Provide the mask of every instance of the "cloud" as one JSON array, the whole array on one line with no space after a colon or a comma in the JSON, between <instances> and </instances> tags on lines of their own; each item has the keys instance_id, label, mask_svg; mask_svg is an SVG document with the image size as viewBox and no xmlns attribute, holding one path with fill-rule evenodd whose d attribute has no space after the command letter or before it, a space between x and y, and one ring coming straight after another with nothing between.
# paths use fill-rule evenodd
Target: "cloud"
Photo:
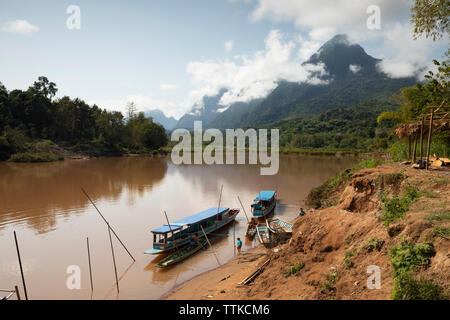
<instances>
[{"instance_id":1,"label":"cloud","mask_svg":"<svg viewBox=\"0 0 450 320\"><path fill-rule=\"evenodd\" d=\"M201 97L206 96L213 96L218 94L222 88L228 89L221 98L219 103L224 106L228 106L236 102L248 102L254 99L266 97L275 87L280 80L284 80L292 82L306 82L316 84L326 83L316 77L325 74L324 65L302 65L303 60L294 54L299 48L296 42L292 40L286 41L279 30L271 30L265 40L265 49L249 56L237 56L230 60L219 61L213 60L188 62L187 71L191 76L195 84L199 85L199 89L192 91L190 95L191 100L197 107L201 107Z\"/></svg>"},{"instance_id":2,"label":"cloud","mask_svg":"<svg viewBox=\"0 0 450 320\"><path fill-rule=\"evenodd\" d=\"M162 91L166 91L173 90L177 88L177 85L171 84L164 83L166 84L162 84L161 83L160 88Z\"/></svg>"},{"instance_id":3,"label":"cloud","mask_svg":"<svg viewBox=\"0 0 450 320\"><path fill-rule=\"evenodd\" d=\"M349 69L352 73L356 74L357 73L361 70L361 66L357 65L355 65L351 64L350 66L349 64Z\"/></svg>"},{"instance_id":4,"label":"cloud","mask_svg":"<svg viewBox=\"0 0 450 320\"><path fill-rule=\"evenodd\" d=\"M38 27L31 24L28 21L24 20L14 20L16 21L12 21L6 22L2 29L3 31L11 33L16 33L20 34L29 35L39 30L39 28Z\"/></svg>"},{"instance_id":5,"label":"cloud","mask_svg":"<svg viewBox=\"0 0 450 320\"><path fill-rule=\"evenodd\" d=\"M139 94L133 94L125 97L121 99L93 100L86 102L91 105L95 104L100 107L104 108L111 111L117 111L121 112L125 115L126 107L127 103L131 101L135 103L137 108L137 112L143 112L151 110L158 109L164 112L168 117L172 116L178 119L182 116L183 112L180 107L180 105L174 102L165 100L157 99L149 95Z\"/></svg>"},{"instance_id":6,"label":"cloud","mask_svg":"<svg viewBox=\"0 0 450 320\"><path fill-rule=\"evenodd\" d=\"M231 52L233 48L233 41L229 40L231 41L227 41L224 43L225 51L227 52Z\"/></svg>"}]
</instances>

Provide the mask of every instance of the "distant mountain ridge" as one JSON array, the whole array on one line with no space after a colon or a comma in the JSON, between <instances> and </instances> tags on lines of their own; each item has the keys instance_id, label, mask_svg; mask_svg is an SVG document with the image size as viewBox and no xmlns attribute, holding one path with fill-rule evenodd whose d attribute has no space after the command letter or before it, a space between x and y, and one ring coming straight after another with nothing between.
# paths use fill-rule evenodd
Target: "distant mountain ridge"
<instances>
[{"instance_id":1,"label":"distant mountain ridge","mask_svg":"<svg viewBox=\"0 0 450 320\"><path fill-rule=\"evenodd\" d=\"M144 113L146 117L151 117L153 118L153 122L161 124L166 130L170 131L174 128L178 121L173 117L168 117L161 111L157 109L146 111Z\"/></svg>"},{"instance_id":2,"label":"distant mountain ridge","mask_svg":"<svg viewBox=\"0 0 450 320\"><path fill-rule=\"evenodd\" d=\"M218 95L211 97L203 97L203 107L197 106L195 114L189 113L183 116L176 124L176 128L185 128L192 131L194 120L202 120L204 128L211 127L220 129L244 127L265 126L284 120L309 117L330 109L350 107L365 101L377 100L382 101L389 101L392 95L398 92L401 88L413 85L418 81L414 78L393 79L378 70L377 64L382 61L367 54L361 46L350 42L347 36L341 34L335 36L321 46L322 47L303 64L315 64L324 63L327 74L320 78L327 80L327 84L314 85L307 83L299 83L284 81L280 81L277 86L267 97L245 103L239 102L232 105L222 112L218 112L225 107L218 104L226 89L221 90Z\"/></svg>"}]
</instances>

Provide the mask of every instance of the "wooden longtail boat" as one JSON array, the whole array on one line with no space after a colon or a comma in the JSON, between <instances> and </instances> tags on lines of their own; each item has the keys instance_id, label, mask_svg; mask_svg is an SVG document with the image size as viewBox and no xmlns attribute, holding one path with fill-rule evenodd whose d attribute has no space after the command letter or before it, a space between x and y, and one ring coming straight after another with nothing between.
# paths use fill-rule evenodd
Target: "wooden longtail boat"
<instances>
[{"instance_id":1,"label":"wooden longtail boat","mask_svg":"<svg viewBox=\"0 0 450 320\"><path fill-rule=\"evenodd\" d=\"M278 218L272 218L274 219L266 220L266 224L269 229L274 233L292 233L292 229L293 225L292 223L289 223Z\"/></svg>"},{"instance_id":2,"label":"wooden longtail boat","mask_svg":"<svg viewBox=\"0 0 450 320\"><path fill-rule=\"evenodd\" d=\"M276 204L275 191L262 191L255 197L254 202L251 206L253 216L257 218L266 216L272 212L275 208Z\"/></svg>"},{"instance_id":3,"label":"wooden longtail boat","mask_svg":"<svg viewBox=\"0 0 450 320\"><path fill-rule=\"evenodd\" d=\"M168 267L184 260L199 251L206 246L207 242L206 240L202 240L197 244L190 244L180 248L171 254L160 261L156 264L156 267L163 268Z\"/></svg>"},{"instance_id":4,"label":"wooden longtail boat","mask_svg":"<svg viewBox=\"0 0 450 320\"><path fill-rule=\"evenodd\" d=\"M153 248L144 252L146 254L157 254L167 252L190 243L195 234L199 239L205 236L202 230L207 234L208 234L232 222L240 211L239 209L220 208L214 207L209 209L185 218L170 223L170 225L166 224L159 228L152 230L153 236Z\"/></svg>"},{"instance_id":5,"label":"wooden longtail boat","mask_svg":"<svg viewBox=\"0 0 450 320\"><path fill-rule=\"evenodd\" d=\"M270 244L271 240L270 237L270 231L268 227L266 226L258 226L257 229L257 233L259 241L264 245L266 245Z\"/></svg>"}]
</instances>

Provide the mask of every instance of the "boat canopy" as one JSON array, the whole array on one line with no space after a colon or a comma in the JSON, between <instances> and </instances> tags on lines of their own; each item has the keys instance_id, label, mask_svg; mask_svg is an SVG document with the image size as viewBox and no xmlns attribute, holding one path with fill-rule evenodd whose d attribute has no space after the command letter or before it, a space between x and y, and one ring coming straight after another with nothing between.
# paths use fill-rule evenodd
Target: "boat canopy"
<instances>
[{"instance_id":1,"label":"boat canopy","mask_svg":"<svg viewBox=\"0 0 450 320\"><path fill-rule=\"evenodd\" d=\"M271 200L274 196L275 195L275 191L261 191L256 197L254 200L254 201L258 201L262 200L263 201L267 201Z\"/></svg>"},{"instance_id":2,"label":"boat canopy","mask_svg":"<svg viewBox=\"0 0 450 320\"><path fill-rule=\"evenodd\" d=\"M155 233L167 233L171 231L169 230L175 231L180 229L184 226L194 224L210 218L218 214L226 212L229 208L224 207L216 208L218 207L214 207L188 217L178 220L170 224L170 228L168 224L164 224L162 227L155 229L150 232Z\"/></svg>"}]
</instances>

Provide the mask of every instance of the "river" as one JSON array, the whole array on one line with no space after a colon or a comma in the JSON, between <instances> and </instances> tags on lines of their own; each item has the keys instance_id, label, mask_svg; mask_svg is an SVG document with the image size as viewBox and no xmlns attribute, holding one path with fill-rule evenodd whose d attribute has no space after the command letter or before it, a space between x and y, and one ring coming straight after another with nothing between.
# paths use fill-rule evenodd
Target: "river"
<instances>
[{"instance_id":1,"label":"river","mask_svg":"<svg viewBox=\"0 0 450 320\"><path fill-rule=\"evenodd\" d=\"M86 160L70 160L48 163L0 163L0 289L12 289L18 284L23 298L20 272L13 234L14 229L18 238L29 299L157 299L175 286L218 265L211 249L205 250L165 271L154 267L158 257L142 254L153 246L151 230L166 223L163 210L167 212L169 220L174 221L218 205L220 189L223 184L221 206L239 208L238 195L249 213L252 200L260 190L277 190L279 202L275 214L289 221L295 218L310 189L319 185L338 172L349 167L358 160L354 157L309 157L286 155L280 157L280 169L276 176L261 176L258 165L174 165L169 158L105 158ZM219 230L210 240L221 264L233 259L233 230L240 239L245 239L246 218L242 208L236 222ZM134 263L117 240L113 239L119 282L120 294L116 291L114 270L107 226L82 192L81 187L85 189L135 258ZM70 266L78 266L81 273L81 289L69 289L67 285L74 277L67 272ZM89 236L94 290L91 296L86 239ZM245 240L242 248L244 252L257 244L257 240L251 241Z\"/></svg>"}]
</instances>

